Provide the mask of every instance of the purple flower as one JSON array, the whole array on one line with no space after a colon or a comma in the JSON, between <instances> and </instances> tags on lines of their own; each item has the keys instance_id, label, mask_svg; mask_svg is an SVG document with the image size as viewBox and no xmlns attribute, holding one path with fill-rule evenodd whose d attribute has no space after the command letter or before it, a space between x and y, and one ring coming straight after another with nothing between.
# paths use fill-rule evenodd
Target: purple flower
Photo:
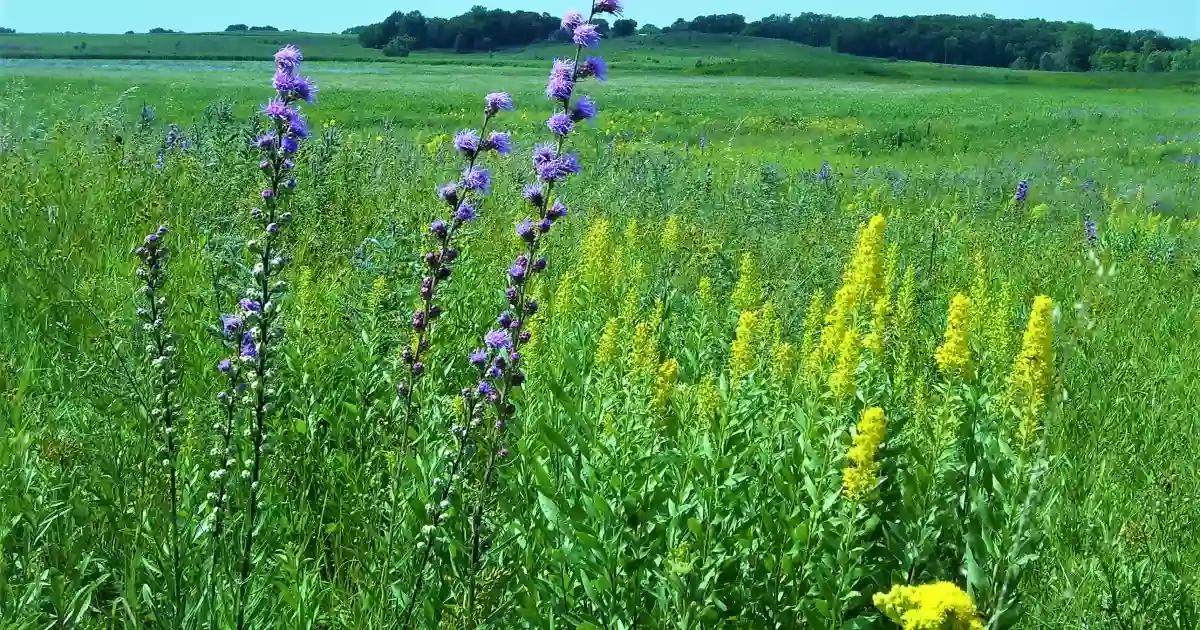
<instances>
[{"instance_id":1,"label":"purple flower","mask_svg":"<svg viewBox=\"0 0 1200 630\"><path fill-rule=\"evenodd\" d=\"M588 96L584 96L577 101L573 106L571 115L571 119L576 122L585 121L583 120L591 121L597 116L597 109L595 105Z\"/></svg>"},{"instance_id":2,"label":"purple flower","mask_svg":"<svg viewBox=\"0 0 1200 630\"><path fill-rule=\"evenodd\" d=\"M535 146L532 152L532 158L534 167L539 168L543 165L553 161L557 156L557 151L554 145L549 143L542 143Z\"/></svg>"},{"instance_id":3,"label":"purple flower","mask_svg":"<svg viewBox=\"0 0 1200 630\"><path fill-rule=\"evenodd\" d=\"M243 319L237 315L229 314L222 314L220 318L222 333L225 338L231 338L236 331L243 325Z\"/></svg>"},{"instance_id":4,"label":"purple flower","mask_svg":"<svg viewBox=\"0 0 1200 630\"><path fill-rule=\"evenodd\" d=\"M489 116L494 115L500 111L512 111L514 108L513 100L509 94L504 92L489 93L485 97L485 114Z\"/></svg>"},{"instance_id":5,"label":"purple flower","mask_svg":"<svg viewBox=\"0 0 1200 630\"><path fill-rule=\"evenodd\" d=\"M261 150L269 150L274 148L275 142L275 133L272 131L258 137L255 142L256 147Z\"/></svg>"},{"instance_id":6,"label":"purple flower","mask_svg":"<svg viewBox=\"0 0 1200 630\"><path fill-rule=\"evenodd\" d=\"M579 173L581 169L576 155L572 154L562 155L547 161L539 163L535 161L535 168L541 181L552 182L560 180L570 175Z\"/></svg>"},{"instance_id":7,"label":"purple flower","mask_svg":"<svg viewBox=\"0 0 1200 630\"><path fill-rule=\"evenodd\" d=\"M438 196L452 206L456 206L458 199L458 185L454 183L448 183L438 187L437 192Z\"/></svg>"},{"instance_id":8,"label":"purple flower","mask_svg":"<svg viewBox=\"0 0 1200 630\"><path fill-rule=\"evenodd\" d=\"M257 348L252 334L248 331L243 334L243 337L240 352L240 357L244 359L252 359L258 356Z\"/></svg>"},{"instance_id":9,"label":"purple flower","mask_svg":"<svg viewBox=\"0 0 1200 630\"><path fill-rule=\"evenodd\" d=\"M599 42L601 38L601 34L596 26L592 24L582 24L575 28L573 34L573 41L578 45L585 48L590 48L596 46Z\"/></svg>"},{"instance_id":10,"label":"purple flower","mask_svg":"<svg viewBox=\"0 0 1200 630\"><path fill-rule=\"evenodd\" d=\"M286 45L279 50L274 56L275 62L279 70L284 72L291 73L295 72L298 68L303 59L303 55L299 49L293 45Z\"/></svg>"},{"instance_id":11,"label":"purple flower","mask_svg":"<svg viewBox=\"0 0 1200 630\"><path fill-rule=\"evenodd\" d=\"M546 267L548 263L546 257L540 257L534 262L533 267L533 272L539 272L543 271Z\"/></svg>"},{"instance_id":12,"label":"purple flower","mask_svg":"<svg viewBox=\"0 0 1200 630\"><path fill-rule=\"evenodd\" d=\"M494 349L506 349L512 346L511 338L507 330L498 330L491 330L486 334L484 340L487 347Z\"/></svg>"},{"instance_id":13,"label":"purple flower","mask_svg":"<svg viewBox=\"0 0 1200 630\"><path fill-rule=\"evenodd\" d=\"M565 217L567 214L567 208L560 199L555 201L555 202L546 216L551 220L556 220Z\"/></svg>"},{"instance_id":14,"label":"purple flower","mask_svg":"<svg viewBox=\"0 0 1200 630\"><path fill-rule=\"evenodd\" d=\"M513 317L512 313L508 311L503 311L499 317L498 315L497 321L498 325L506 329L510 327L513 321Z\"/></svg>"},{"instance_id":15,"label":"purple flower","mask_svg":"<svg viewBox=\"0 0 1200 630\"><path fill-rule=\"evenodd\" d=\"M552 220L547 217L542 219L538 224L538 230L542 233L548 233L551 229L553 223Z\"/></svg>"},{"instance_id":16,"label":"purple flower","mask_svg":"<svg viewBox=\"0 0 1200 630\"><path fill-rule=\"evenodd\" d=\"M454 142L456 149L469 157L473 156L479 151L481 142L479 134L474 130L461 130L455 137Z\"/></svg>"},{"instance_id":17,"label":"purple flower","mask_svg":"<svg viewBox=\"0 0 1200 630\"><path fill-rule=\"evenodd\" d=\"M477 209L468 201L465 200L460 203L455 212L455 220L460 223L465 223L473 221L477 216Z\"/></svg>"},{"instance_id":18,"label":"purple flower","mask_svg":"<svg viewBox=\"0 0 1200 630\"><path fill-rule=\"evenodd\" d=\"M523 260L524 256L522 254L509 268L509 275L513 282L517 284L522 284L526 278L528 272L526 260Z\"/></svg>"},{"instance_id":19,"label":"purple flower","mask_svg":"<svg viewBox=\"0 0 1200 630\"><path fill-rule=\"evenodd\" d=\"M824 181L830 179L831 175L831 167L828 161L823 161L822 166L820 170L817 175L817 179Z\"/></svg>"},{"instance_id":20,"label":"purple flower","mask_svg":"<svg viewBox=\"0 0 1200 630\"><path fill-rule=\"evenodd\" d=\"M486 143L486 148L496 151L499 155L506 155L510 154L512 149L511 144L511 133L494 131L490 133Z\"/></svg>"},{"instance_id":21,"label":"purple flower","mask_svg":"<svg viewBox=\"0 0 1200 630\"><path fill-rule=\"evenodd\" d=\"M1014 197L1015 201L1019 203L1024 202L1027 198L1030 184L1030 180L1022 180L1018 185Z\"/></svg>"},{"instance_id":22,"label":"purple flower","mask_svg":"<svg viewBox=\"0 0 1200 630\"><path fill-rule=\"evenodd\" d=\"M474 366L478 368L482 368L486 365L488 356L486 349L478 349L471 352L469 356L469 362Z\"/></svg>"},{"instance_id":23,"label":"purple flower","mask_svg":"<svg viewBox=\"0 0 1200 630\"><path fill-rule=\"evenodd\" d=\"M524 198L536 207L541 208L545 202L544 194L542 185L538 183L532 183L525 186L523 193Z\"/></svg>"},{"instance_id":24,"label":"purple flower","mask_svg":"<svg viewBox=\"0 0 1200 630\"><path fill-rule=\"evenodd\" d=\"M572 118L567 113L559 112L552 115L547 122L547 127L556 135L561 137L569 135L573 128Z\"/></svg>"},{"instance_id":25,"label":"purple flower","mask_svg":"<svg viewBox=\"0 0 1200 630\"><path fill-rule=\"evenodd\" d=\"M516 305L518 301L518 292L516 288L510 286L505 291L508 302L513 305Z\"/></svg>"},{"instance_id":26,"label":"purple flower","mask_svg":"<svg viewBox=\"0 0 1200 630\"><path fill-rule=\"evenodd\" d=\"M563 29L568 30L573 30L582 25L585 21L584 17L579 10L570 10L563 16L561 24Z\"/></svg>"},{"instance_id":27,"label":"purple flower","mask_svg":"<svg viewBox=\"0 0 1200 630\"><path fill-rule=\"evenodd\" d=\"M461 184L464 188L486 194L490 190L491 181L490 172L486 169L475 166L470 166L463 171Z\"/></svg>"},{"instance_id":28,"label":"purple flower","mask_svg":"<svg viewBox=\"0 0 1200 630\"><path fill-rule=\"evenodd\" d=\"M1094 247L1098 241L1098 227L1096 222L1092 219L1090 215L1085 215L1085 231L1088 242L1090 246Z\"/></svg>"},{"instance_id":29,"label":"purple flower","mask_svg":"<svg viewBox=\"0 0 1200 630\"><path fill-rule=\"evenodd\" d=\"M487 397L490 398L496 395L496 391L490 383L486 381L481 381L478 385L477 389L478 393Z\"/></svg>"},{"instance_id":30,"label":"purple flower","mask_svg":"<svg viewBox=\"0 0 1200 630\"><path fill-rule=\"evenodd\" d=\"M615 15L619 15L622 14L623 8L621 0L597 0L594 5L594 10L598 13L607 13Z\"/></svg>"},{"instance_id":31,"label":"purple flower","mask_svg":"<svg viewBox=\"0 0 1200 630\"><path fill-rule=\"evenodd\" d=\"M531 219L527 218L516 226L516 235L526 242L532 242L536 237Z\"/></svg>"},{"instance_id":32,"label":"purple flower","mask_svg":"<svg viewBox=\"0 0 1200 630\"><path fill-rule=\"evenodd\" d=\"M565 101L569 100L573 92L574 84L574 61L567 59L556 59L553 64L546 90L547 97L554 100Z\"/></svg>"},{"instance_id":33,"label":"purple flower","mask_svg":"<svg viewBox=\"0 0 1200 630\"><path fill-rule=\"evenodd\" d=\"M232 365L229 359L223 359L218 363L217 368L220 372L228 374L232 371Z\"/></svg>"},{"instance_id":34,"label":"purple flower","mask_svg":"<svg viewBox=\"0 0 1200 630\"><path fill-rule=\"evenodd\" d=\"M298 139L295 136L289 135L284 137L281 143L281 148L287 153L291 154L297 152L299 147Z\"/></svg>"},{"instance_id":35,"label":"purple flower","mask_svg":"<svg viewBox=\"0 0 1200 630\"><path fill-rule=\"evenodd\" d=\"M594 77L598 80L602 81L606 81L608 76L608 69L607 62L602 58L588 56L580 69L580 77Z\"/></svg>"},{"instance_id":36,"label":"purple flower","mask_svg":"<svg viewBox=\"0 0 1200 630\"><path fill-rule=\"evenodd\" d=\"M411 322L413 330L419 332L424 330L426 325L426 313L422 310L417 310L413 313Z\"/></svg>"},{"instance_id":37,"label":"purple flower","mask_svg":"<svg viewBox=\"0 0 1200 630\"><path fill-rule=\"evenodd\" d=\"M432 234L439 237L444 237L447 233L447 223L443 219L439 218L431 222L429 229Z\"/></svg>"},{"instance_id":38,"label":"purple flower","mask_svg":"<svg viewBox=\"0 0 1200 630\"><path fill-rule=\"evenodd\" d=\"M291 135L297 138L306 138L310 135L306 121L300 113L296 111L292 111L289 121L289 126L288 130Z\"/></svg>"},{"instance_id":39,"label":"purple flower","mask_svg":"<svg viewBox=\"0 0 1200 630\"><path fill-rule=\"evenodd\" d=\"M262 108L262 112L269 117L274 119L281 120L290 119L293 112L284 101L277 99L272 99Z\"/></svg>"},{"instance_id":40,"label":"purple flower","mask_svg":"<svg viewBox=\"0 0 1200 630\"><path fill-rule=\"evenodd\" d=\"M299 99L312 104L315 100L315 95L319 88L312 81L310 77L302 77L293 82L291 91Z\"/></svg>"}]
</instances>

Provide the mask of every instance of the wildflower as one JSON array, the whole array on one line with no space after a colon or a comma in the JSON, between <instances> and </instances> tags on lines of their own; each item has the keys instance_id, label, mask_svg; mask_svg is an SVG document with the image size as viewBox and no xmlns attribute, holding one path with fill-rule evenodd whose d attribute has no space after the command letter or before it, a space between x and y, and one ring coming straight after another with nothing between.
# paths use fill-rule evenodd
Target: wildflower
<instances>
[{"instance_id":1,"label":"wildflower","mask_svg":"<svg viewBox=\"0 0 1200 630\"><path fill-rule=\"evenodd\" d=\"M513 99L508 93L502 92L489 93L485 97L485 115L489 117L496 115L501 111L513 111L514 107Z\"/></svg>"},{"instance_id":2,"label":"wildflower","mask_svg":"<svg viewBox=\"0 0 1200 630\"><path fill-rule=\"evenodd\" d=\"M681 243L682 223L678 215L673 214L668 219L663 228L660 238L660 246L663 251L669 253L675 253L679 248Z\"/></svg>"},{"instance_id":3,"label":"wildflower","mask_svg":"<svg viewBox=\"0 0 1200 630\"><path fill-rule=\"evenodd\" d=\"M579 70L579 78L593 77L600 81L606 81L608 76L608 69L607 62L602 58L589 56L585 60Z\"/></svg>"},{"instance_id":4,"label":"wildflower","mask_svg":"<svg viewBox=\"0 0 1200 630\"><path fill-rule=\"evenodd\" d=\"M857 370L859 365L859 355L860 349L857 336L854 331L849 329L844 332L842 340L839 346L835 368L829 378L829 388L837 399L846 399L853 395L856 389Z\"/></svg>"},{"instance_id":5,"label":"wildflower","mask_svg":"<svg viewBox=\"0 0 1200 630\"><path fill-rule=\"evenodd\" d=\"M655 413L661 415L667 411L678 380L678 362L674 359L669 359L660 365L657 374L652 402L652 408Z\"/></svg>"},{"instance_id":6,"label":"wildflower","mask_svg":"<svg viewBox=\"0 0 1200 630\"><path fill-rule=\"evenodd\" d=\"M592 48L600 43L601 35L596 25L585 23L574 28L572 40L579 46L586 48Z\"/></svg>"},{"instance_id":7,"label":"wildflower","mask_svg":"<svg viewBox=\"0 0 1200 630\"><path fill-rule=\"evenodd\" d=\"M878 465L875 459L876 452L884 440L886 429L886 422L883 410L878 407L872 407L863 411L851 446L847 453L847 464L843 471L843 494L848 500L858 502L878 483Z\"/></svg>"},{"instance_id":8,"label":"wildflower","mask_svg":"<svg viewBox=\"0 0 1200 630\"><path fill-rule=\"evenodd\" d=\"M574 124L571 116L563 112L557 112L550 117L547 122L547 126L551 132L560 137L569 135L573 129Z\"/></svg>"},{"instance_id":9,"label":"wildflower","mask_svg":"<svg viewBox=\"0 0 1200 630\"><path fill-rule=\"evenodd\" d=\"M759 324L759 313L750 309L740 313L731 352L730 367L730 380L735 383L754 368L755 358L755 338Z\"/></svg>"},{"instance_id":10,"label":"wildflower","mask_svg":"<svg viewBox=\"0 0 1200 630\"><path fill-rule=\"evenodd\" d=\"M886 593L876 593L873 598L874 605L890 619L904 630L981 630L985 627L970 596L954 584L945 581L917 586L896 585Z\"/></svg>"},{"instance_id":11,"label":"wildflower","mask_svg":"<svg viewBox=\"0 0 1200 630\"><path fill-rule=\"evenodd\" d=\"M713 291L711 278L703 277L699 280L697 292L698 299L702 307L706 309L711 309L715 304L715 297Z\"/></svg>"},{"instance_id":12,"label":"wildflower","mask_svg":"<svg viewBox=\"0 0 1200 630\"><path fill-rule=\"evenodd\" d=\"M796 359L796 352L795 348L791 343L785 342L780 342L775 344L772 350L772 360L771 367L772 375L776 382L783 383L791 376Z\"/></svg>"},{"instance_id":13,"label":"wildflower","mask_svg":"<svg viewBox=\"0 0 1200 630\"><path fill-rule=\"evenodd\" d=\"M461 186L466 189L487 194L486 193L490 190L491 182L490 172L486 169L475 166L469 166L463 171L462 175Z\"/></svg>"},{"instance_id":14,"label":"wildflower","mask_svg":"<svg viewBox=\"0 0 1200 630\"><path fill-rule=\"evenodd\" d=\"M457 223L467 223L473 221L477 216L477 209L470 201L464 200L457 207L455 212L454 219Z\"/></svg>"},{"instance_id":15,"label":"wildflower","mask_svg":"<svg viewBox=\"0 0 1200 630\"><path fill-rule=\"evenodd\" d=\"M800 353L808 362L806 369L809 377L815 379L819 377L821 368L821 359L818 346L821 324L824 311L824 302L825 296L823 291L818 289L813 294L808 308L805 315L802 341Z\"/></svg>"},{"instance_id":16,"label":"wildflower","mask_svg":"<svg viewBox=\"0 0 1200 630\"><path fill-rule=\"evenodd\" d=\"M581 257L583 261L583 276L588 286L597 290L612 280L610 273L612 262L611 258L613 246L612 239L612 226L607 218L600 218L590 222L588 228L583 237L581 248Z\"/></svg>"},{"instance_id":17,"label":"wildflower","mask_svg":"<svg viewBox=\"0 0 1200 630\"><path fill-rule=\"evenodd\" d=\"M1085 226L1085 233L1089 246L1093 248L1098 244L1098 232L1097 223L1091 218L1090 214L1085 215L1084 228Z\"/></svg>"},{"instance_id":18,"label":"wildflower","mask_svg":"<svg viewBox=\"0 0 1200 630\"><path fill-rule=\"evenodd\" d=\"M940 370L947 375L956 374L963 375L970 361L970 351L968 342L971 302L970 298L962 294L958 294L952 299L949 311L947 325L943 344L935 352L935 360Z\"/></svg>"},{"instance_id":19,"label":"wildflower","mask_svg":"<svg viewBox=\"0 0 1200 630\"><path fill-rule=\"evenodd\" d=\"M739 311L754 310L762 300L762 285L757 264L752 254L745 252L740 259L738 278L731 297L732 307Z\"/></svg>"},{"instance_id":20,"label":"wildflower","mask_svg":"<svg viewBox=\"0 0 1200 630\"><path fill-rule=\"evenodd\" d=\"M622 0L595 0L594 9L597 13L606 13L616 15L621 15L623 10L622 4Z\"/></svg>"},{"instance_id":21,"label":"wildflower","mask_svg":"<svg viewBox=\"0 0 1200 630\"><path fill-rule=\"evenodd\" d=\"M852 325L861 305L872 303L882 287L882 261L881 253L885 223L883 215L875 215L860 231L855 249L843 275L842 283L834 297L832 306L826 315L819 346L815 352L819 352L819 356L810 358L810 363L819 370L819 366L844 344L845 333Z\"/></svg>"},{"instance_id":22,"label":"wildflower","mask_svg":"<svg viewBox=\"0 0 1200 630\"><path fill-rule=\"evenodd\" d=\"M994 296L989 300L990 308L986 314L987 320L982 328L983 345L986 349L992 365L1008 361L1012 340L1010 331L1012 324L1012 290L1011 283L1006 282ZM976 308L976 313L981 312Z\"/></svg>"},{"instance_id":23,"label":"wildflower","mask_svg":"<svg viewBox=\"0 0 1200 630\"><path fill-rule=\"evenodd\" d=\"M303 58L301 51L296 47L292 45L285 45L273 56L277 67L277 71L288 73L293 73L297 71Z\"/></svg>"},{"instance_id":24,"label":"wildflower","mask_svg":"<svg viewBox=\"0 0 1200 630\"><path fill-rule=\"evenodd\" d=\"M721 404L720 391L717 386L716 380L710 375L705 375L695 389L695 408L696 416L701 420L702 424L709 424L717 415Z\"/></svg>"},{"instance_id":25,"label":"wildflower","mask_svg":"<svg viewBox=\"0 0 1200 630\"><path fill-rule=\"evenodd\" d=\"M579 10L570 10L563 16L561 23L562 28L566 30L573 30L582 25L586 20Z\"/></svg>"},{"instance_id":26,"label":"wildflower","mask_svg":"<svg viewBox=\"0 0 1200 630\"><path fill-rule=\"evenodd\" d=\"M263 114L271 118L279 120L286 120L291 117L292 111L284 101L276 98L269 101L262 109Z\"/></svg>"},{"instance_id":27,"label":"wildflower","mask_svg":"<svg viewBox=\"0 0 1200 630\"><path fill-rule=\"evenodd\" d=\"M1022 203L1027 200L1030 184L1030 180L1022 180L1018 185L1014 194L1014 200L1018 203Z\"/></svg>"},{"instance_id":28,"label":"wildflower","mask_svg":"<svg viewBox=\"0 0 1200 630\"><path fill-rule=\"evenodd\" d=\"M1052 366L1052 325L1053 303L1049 297L1039 295L1035 299L1025 333L1021 349L1014 363L1009 381L1012 394L1021 411L1020 435L1024 444L1030 444L1040 425L1040 415L1045 406Z\"/></svg>"},{"instance_id":29,"label":"wildflower","mask_svg":"<svg viewBox=\"0 0 1200 630\"><path fill-rule=\"evenodd\" d=\"M821 168L817 174L817 178L822 181L827 181L831 178L832 174L831 167L828 161L823 161Z\"/></svg>"},{"instance_id":30,"label":"wildflower","mask_svg":"<svg viewBox=\"0 0 1200 630\"><path fill-rule=\"evenodd\" d=\"M597 106L586 96L579 99L573 104L570 119L575 122L588 121L593 121L597 115Z\"/></svg>"},{"instance_id":31,"label":"wildflower","mask_svg":"<svg viewBox=\"0 0 1200 630\"><path fill-rule=\"evenodd\" d=\"M469 158L474 157L479 151L481 147L481 139L478 132L469 129L460 131L455 137L454 142L455 148Z\"/></svg>"},{"instance_id":32,"label":"wildflower","mask_svg":"<svg viewBox=\"0 0 1200 630\"><path fill-rule=\"evenodd\" d=\"M547 97L553 100L566 102L571 98L574 88L575 65L573 61L568 59L556 59L553 63L546 90Z\"/></svg>"},{"instance_id":33,"label":"wildflower","mask_svg":"<svg viewBox=\"0 0 1200 630\"><path fill-rule=\"evenodd\" d=\"M503 349L511 347L512 343L509 333L505 330L492 330L484 337L485 345L493 349Z\"/></svg>"},{"instance_id":34,"label":"wildflower","mask_svg":"<svg viewBox=\"0 0 1200 630\"><path fill-rule=\"evenodd\" d=\"M489 134L487 141L483 145L485 149L492 150L501 155L506 155L510 154L512 149L511 138L511 133L494 131Z\"/></svg>"},{"instance_id":35,"label":"wildflower","mask_svg":"<svg viewBox=\"0 0 1200 630\"><path fill-rule=\"evenodd\" d=\"M883 357L887 316L890 308L890 301L885 293L875 300L870 332L863 341L863 345L878 358Z\"/></svg>"},{"instance_id":36,"label":"wildflower","mask_svg":"<svg viewBox=\"0 0 1200 630\"><path fill-rule=\"evenodd\" d=\"M644 378L649 376L658 364L658 356L657 331L651 322L639 322L635 328L632 349L630 355L630 373L637 378Z\"/></svg>"},{"instance_id":37,"label":"wildflower","mask_svg":"<svg viewBox=\"0 0 1200 630\"><path fill-rule=\"evenodd\" d=\"M601 366L608 366L613 364L617 355L619 335L620 328L618 319L614 317L607 320L604 327L597 347L596 356L597 363Z\"/></svg>"}]
</instances>

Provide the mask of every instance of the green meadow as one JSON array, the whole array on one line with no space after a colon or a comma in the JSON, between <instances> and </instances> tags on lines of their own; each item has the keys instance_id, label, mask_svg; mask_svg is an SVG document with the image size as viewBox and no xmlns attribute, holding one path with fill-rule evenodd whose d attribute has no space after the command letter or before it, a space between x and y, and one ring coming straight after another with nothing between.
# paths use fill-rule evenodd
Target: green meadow
<instances>
[{"instance_id":1,"label":"green meadow","mask_svg":"<svg viewBox=\"0 0 1200 630\"><path fill-rule=\"evenodd\" d=\"M5 56L108 57L0 61L0 618L3 628L1199 628L1196 478L1200 276L1200 102L1186 82L961 68L851 58L781 42L665 37L606 43L611 80L580 84L601 112L568 138L584 170L555 190L570 211L537 241L549 265L520 286L537 307L519 356L525 379L507 412L461 399L481 378L467 360L505 308L512 260L524 247L513 228L533 210L521 199L534 144L547 141L545 79L551 58L572 52L545 46L491 56L426 53L378 64L348 36L303 36L318 100L302 106L312 132L295 157L296 189L282 202L295 218L277 242L286 255L268 383L240 391L216 366L238 349L221 335L219 315L236 311L257 260L245 242L268 238L250 213L264 186L253 142L272 91L270 54L293 33L227 36L238 43L191 44L202 36L4 36ZM396 388L413 381L407 363L432 219L448 214L434 189L460 176L453 134L480 125L485 93L507 90L517 105L490 123L513 134L513 155L485 157L494 181L477 219L455 233L458 261L435 297L440 309L412 396ZM158 225L167 225L163 337L135 313L147 304L133 251ZM952 583L970 611L918 590L903 606L896 587ZM275 400L256 433L255 387ZM940 612L925 623L894 613L896 607ZM167 344L168 368L147 359Z\"/></svg>"}]
</instances>

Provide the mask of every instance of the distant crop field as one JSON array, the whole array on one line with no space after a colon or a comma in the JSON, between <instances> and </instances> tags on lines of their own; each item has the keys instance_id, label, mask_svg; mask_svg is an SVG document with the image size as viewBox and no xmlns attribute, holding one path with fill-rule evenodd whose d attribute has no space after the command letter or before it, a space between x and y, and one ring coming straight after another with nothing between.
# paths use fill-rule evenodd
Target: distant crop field
<instances>
[{"instance_id":1,"label":"distant crop field","mask_svg":"<svg viewBox=\"0 0 1200 630\"><path fill-rule=\"evenodd\" d=\"M0 45L32 47L0 63L0 623L4 628L957 628L1196 628L1198 502L1200 311L1200 105L1186 85L852 59L818 49L735 38L606 40L607 82L572 73L567 99L548 100L550 64L577 51L544 45L489 56L426 52L390 63L362 63L353 37L282 35L0 36ZM299 74L320 85L311 104L307 82L276 92L272 56L282 43L300 43L309 59Z\"/></svg>"}]
</instances>

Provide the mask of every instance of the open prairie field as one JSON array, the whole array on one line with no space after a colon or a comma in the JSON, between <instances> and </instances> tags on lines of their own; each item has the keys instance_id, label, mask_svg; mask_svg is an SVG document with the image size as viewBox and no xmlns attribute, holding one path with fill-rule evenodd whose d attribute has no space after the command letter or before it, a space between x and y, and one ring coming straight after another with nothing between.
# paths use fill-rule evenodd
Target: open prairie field
<instances>
[{"instance_id":1,"label":"open prairie field","mask_svg":"<svg viewBox=\"0 0 1200 630\"><path fill-rule=\"evenodd\" d=\"M578 101L548 129L547 55L528 50L499 68L408 59L396 64L305 63L320 88L304 129L273 105L271 50L261 62L12 60L0 64L0 612L3 628L1196 628L1200 346L1199 100L1174 89L1083 89L1062 85L995 85L991 82L705 76L678 60L656 71L652 52L618 51L608 82L578 81L600 110L593 122ZM485 124L485 93L510 92L516 108L495 107Z\"/></svg>"}]
</instances>

